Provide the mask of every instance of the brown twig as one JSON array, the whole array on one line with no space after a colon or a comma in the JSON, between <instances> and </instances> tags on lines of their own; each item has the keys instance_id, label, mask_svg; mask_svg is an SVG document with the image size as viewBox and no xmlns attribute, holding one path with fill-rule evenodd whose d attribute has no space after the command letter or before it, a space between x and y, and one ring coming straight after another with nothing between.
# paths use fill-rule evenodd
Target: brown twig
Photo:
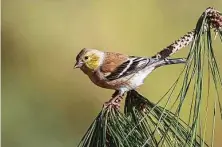
<instances>
[{"instance_id":1,"label":"brown twig","mask_svg":"<svg viewBox=\"0 0 222 147\"><path fill-rule=\"evenodd\" d=\"M168 57L175 53L179 50L185 47L190 44L193 40L195 35L195 30L189 32L176 41L165 48L163 49L155 55L151 57L154 58L163 59ZM204 24L207 26L208 25L216 30L218 30L222 29L222 14L218 11L211 7L208 7L204 12L201 17L206 17L208 24Z\"/></svg>"}]
</instances>

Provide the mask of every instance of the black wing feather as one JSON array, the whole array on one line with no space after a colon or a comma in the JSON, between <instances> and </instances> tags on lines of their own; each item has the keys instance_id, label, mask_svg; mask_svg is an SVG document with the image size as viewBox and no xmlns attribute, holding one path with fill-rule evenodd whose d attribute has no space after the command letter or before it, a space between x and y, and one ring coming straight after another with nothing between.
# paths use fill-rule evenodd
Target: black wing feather
<instances>
[{"instance_id":1,"label":"black wing feather","mask_svg":"<svg viewBox=\"0 0 222 147\"><path fill-rule=\"evenodd\" d=\"M131 59L133 60L132 63L130 63L130 59L122 64L116 68L116 70L110 74L111 75L106 76L106 79L111 81L112 80L113 80L124 77L137 72L137 71L141 70L147 66L149 62L149 59L147 58L134 58L136 59ZM128 69L127 70L123 72L123 70L127 68L128 65ZM129 66L129 63L130 64L132 65Z\"/></svg>"},{"instance_id":2,"label":"black wing feather","mask_svg":"<svg viewBox=\"0 0 222 147\"><path fill-rule=\"evenodd\" d=\"M167 58L162 60L158 59L154 59L138 57L130 56L130 59L125 62L116 68L116 70L110 74L106 76L106 79L111 81L112 80L118 79L132 74L136 73L141 70L148 66L154 66L156 68L161 66L175 64L186 63L186 59L182 58L170 59Z\"/></svg>"}]
</instances>

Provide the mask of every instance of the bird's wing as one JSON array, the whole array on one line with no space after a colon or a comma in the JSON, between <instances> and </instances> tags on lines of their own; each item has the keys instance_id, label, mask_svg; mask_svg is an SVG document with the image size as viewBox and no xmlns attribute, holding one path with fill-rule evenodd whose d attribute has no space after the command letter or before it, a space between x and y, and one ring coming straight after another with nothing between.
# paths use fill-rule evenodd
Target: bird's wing
<instances>
[{"instance_id":1,"label":"bird's wing","mask_svg":"<svg viewBox=\"0 0 222 147\"><path fill-rule=\"evenodd\" d=\"M111 81L112 80L118 79L135 73L143 69L149 65L150 65L151 60L149 58L137 57L132 56L128 57L128 59L118 66L111 72L110 73L110 74L105 75L105 77L106 79Z\"/></svg>"},{"instance_id":2,"label":"bird's wing","mask_svg":"<svg viewBox=\"0 0 222 147\"><path fill-rule=\"evenodd\" d=\"M108 75L112 73L112 71L113 73L115 69L126 61L128 60L128 56L123 54L117 53L107 52L106 51L105 56L102 66L101 65L100 70L103 74L104 72L104 75Z\"/></svg>"},{"instance_id":3,"label":"bird's wing","mask_svg":"<svg viewBox=\"0 0 222 147\"><path fill-rule=\"evenodd\" d=\"M170 59L166 58L161 60L160 59L152 58L148 58L132 56L129 56L117 53L108 53L110 52L106 53L106 57L103 63L103 66L100 67L100 71L103 73L103 77L107 80L111 81L114 80L127 76L134 74L148 66L152 66L155 68L165 65L175 64L184 63L186 62L186 59L180 58L174 59Z\"/></svg>"}]
</instances>

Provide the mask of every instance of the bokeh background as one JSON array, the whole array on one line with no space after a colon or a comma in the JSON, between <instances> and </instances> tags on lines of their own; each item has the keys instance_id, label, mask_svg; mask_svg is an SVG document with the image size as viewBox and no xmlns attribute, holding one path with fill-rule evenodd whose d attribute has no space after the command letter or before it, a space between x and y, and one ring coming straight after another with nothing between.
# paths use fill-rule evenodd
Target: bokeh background
<instances>
[{"instance_id":1,"label":"bokeh background","mask_svg":"<svg viewBox=\"0 0 222 147\"><path fill-rule=\"evenodd\" d=\"M170 43L195 27L197 20L203 11L209 6L213 6L222 11L222 0L188 0L184 1L172 0L164 0L160 1L152 0L111 0L113 1L104 0L2 0L2 94L2 147L72 147L76 146L101 108L103 103L108 100L113 91L102 89L93 85L85 75L79 70L74 70L73 65L77 54L83 47L96 48L102 50L118 52L132 55L145 56L151 56ZM151 74L139 91L155 102L161 97L175 80L183 67L182 65L175 65L166 67L159 69ZM221 138L222 132L221 122L218 121L215 136L215 145L219 147L222 142ZM217 53L218 63L222 63L222 49ZM184 57L187 53L187 49L184 49L175 56ZM217 39L214 47L219 50L222 46Z\"/></svg>"}]
</instances>

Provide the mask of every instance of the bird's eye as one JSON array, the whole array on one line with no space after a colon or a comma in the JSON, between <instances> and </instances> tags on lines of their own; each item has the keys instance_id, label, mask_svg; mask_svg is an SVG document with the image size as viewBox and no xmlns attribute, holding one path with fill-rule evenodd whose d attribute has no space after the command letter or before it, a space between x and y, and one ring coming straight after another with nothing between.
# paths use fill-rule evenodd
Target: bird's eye
<instances>
[{"instance_id":1,"label":"bird's eye","mask_svg":"<svg viewBox=\"0 0 222 147\"><path fill-rule=\"evenodd\" d=\"M85 56L84 59L86 60L90 57L87 56Z\"/></svg>"}]
</instances>

